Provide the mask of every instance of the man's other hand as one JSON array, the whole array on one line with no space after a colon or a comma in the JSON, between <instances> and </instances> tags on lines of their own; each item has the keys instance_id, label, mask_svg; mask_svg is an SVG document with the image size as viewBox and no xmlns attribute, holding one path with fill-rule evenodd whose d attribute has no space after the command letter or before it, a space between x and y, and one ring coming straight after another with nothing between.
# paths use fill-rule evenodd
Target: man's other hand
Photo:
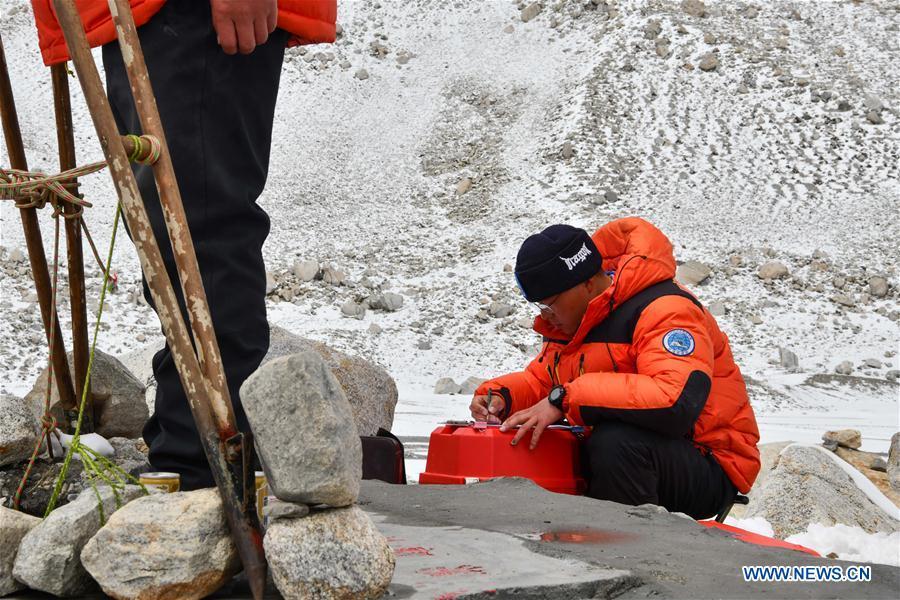
<instances>
[{"instance_id":1,"label":"man's other hand","mask_svg":"<svg viewBox=\"0 0 900 600\"><path fill-rule=\"evenodd\" d=\"M549 399L545 398L538 403L527 409L518 412L509 417L500 427L500 431L505 431L521 424L520 428L512 440L510 445L516 445L527 432L533 430L529 447L532 451L536 447L541 435L546 427L558 421L564 417L563 412L550 404Z\"/></svg>"},{"instance_id":2,"label":"man's other hand","mask_svg":"<svg viewBox=\"0 0 900 600\"><path fill-rule=\"evenodd\" d=\"M469 408L473 418L478 421L483 421L496 424L501 422L498 416L505 408L505 401L501 395L496 393L488 395L478 395L474 396Z\"/></svg>"},{"instance_id":3,"label":"man's other hand","mask_svg":"<svg viewBox=\"0 0 900 600\"><path fill-rule=\"evenodd\" d=\"M226 54L232 55L236 53L249 54L259 45L265 43L270 33L275 29L277 21L277 0L210 0L212 12L212 22L217 34L218 42Z\"/></svg>"}]
</instances>

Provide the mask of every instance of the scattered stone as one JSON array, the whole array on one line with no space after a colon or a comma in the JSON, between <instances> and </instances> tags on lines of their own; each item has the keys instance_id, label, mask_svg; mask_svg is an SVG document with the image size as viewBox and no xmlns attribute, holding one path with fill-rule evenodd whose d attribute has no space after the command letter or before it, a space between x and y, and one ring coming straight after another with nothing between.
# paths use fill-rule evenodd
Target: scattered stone
<instances>
[{"instance_id":1,"label":"scattered stone","mask_svg":"<svg viewBox=\"0 0 900 600\"><path fill-rule=\"evenodd\" d=\"M886 296L888 292L888 283L886 278L879 276L874 276L869 279L869 294L874 297L879 298Z\"/></svg>"},{"instance_id":2,"label":"scattered stone","mask_svg":"<svg viewBox=\"0 0 900 600\"><path fill-rule=\"evenodd\" d=\"M0 392L0 467L13 464L27 460L33 451L40 437L40 423L35 417L24 400L13 395Z\"/></svg>"},{"instance_id":3,"label":"scattered stone","mask_svg":"<svg viewBox=\"0 0 900 600\"><path fill-rule=\"evenodd\" d=\"M863 367L873 369L881 369L883 365L879 359L875 358L868 358L863 361Z\"/></svg>"},{"instance_id":4,"label":"scattered stone","mask_svg":"<svg viewBox=\"0 0 900 600\"><path fill-rule=\"evenodd\" d=\"M501 30L505 33L509 34L514 32L515 30L514 25L510 24L505 27Z\"/></svg>"},{"instance_id":5,"label":"scattered stone","mask_svg":"<svg viewBox=\"0 0 900 600\"><path fill-rule=\"evenodd\" d=\"M843 306L848 307L854 307L856 304L855 300L847 294L837 294L832 297L832 301Z\"/></svg>"},{"instance_id":6,"label":"scattered stone","mask_svg":"<svg viewBox=\"0 0 900 600\"><path fill-rule=\"evenodd\" d=\"M725 303L721 301L712 301L708 306L709 313L717 317L725 315L727 311Z\"/></svg>"},{"instance_id":7,"label":"scattered stone","mask_svg":"<svg viewBox=\"0 0 900 600\"><path fill-rule=\"evenodd\" d=\"M520 17L522 22L528 22L536 17L542 10L542 4L539 2L534 2L523 8L520 12Z\"/></svg>"},{"instance_id":8,"label":"scattered stone","mask_svg":"<svg viewBox=\"0 0 900 600\"><path fill-rule=\"evenodd\" d=\"M277 519L289 519L302 518L306 516L310 513L310 508L307 504L286 502L273 497L269 497L266 504L263 509L263 517L271 522Z\"/></svg>"},{"instance_id":9,"label":"scattered stone","mask_svg":"<svg viewBox=\"0 0 900 600\"><path fill-rule=\"evenodd\" d=\"M368 329L369 333L376 335L382 333L383 329L382 327L377 324L373 322L374 323L371 323Z\"/></svg>"},{"instance_id":10,"label":"scattered stone","mask_svg":"<svg viewBox=\"0 0 900 600\"><path fill-rule=\"evenodd\" d=\"M677 267L676 272L676 279L686 285L698 285L704 282L711 274L711 269L706 265L698 261L691 260L685 262Z\"/></svg>"},{"instance_id":11,"label":"scattered stone","mask_svg":"<svg viewBox=\"0 0 900 600\"><path fill-rule=\"evenodd\" d=\"M21 249L16 248L9 252L8 258L9 262L14 263L24 263L26 260L26 256Z\"/></svg>"},{"instance_id":12,"label":"scattered stone","mask_svg":"<svg viewBox=\"0 0 900 600\"><path fill-rule=\"evenodd\" d=\"M116 358L97 349L94 358L91 375L91 389L94 401L94 432L106 438L125 437L132 439L141 437L143 428L149 417L149 412L145 398L145 386ZM25 400L35 417L40 418L43 412L47 383L48 368L44 368L31 391L26 395ZM55 378L52 384L50 410L59 423L65 423L66 419L59 405L59 398ZM74 354L71 350L67 355L70 368L74 374Z\"/></svg>"},{"instance_id":13,"label":"scattered stone","mask_svg":"<svg viewBox=\"0 0 900 600\"><path fill-rule=\"evenodd\" d=\"M491 317L498 318L504 318L514 313L515 311L515 307L503 302L494 301L489 304L488 311Z\"/></svg>"},{"instance_id":14,"label":"scattered stone","mask_svg":"<svg viewBox=\"0 0 900 600\"><path fill-rule=\"evenodd\" d=\"M325 283L336 286L340 286L344 284L346 277L345 273L330 266L323 268L322 274L322 278Z\"/></svg>"},{"instance_id":15,"label":"scattered stone","mask_svg":"<svg viewBox=\"0 0 900 600\"><path fill-rule=\"evenodd\" d=\"M265 292L267 296L272 294L277 288L277 283L272 273L267 271L266 276L266 292Z\"/></svg>"},{"instance_id":16,"label":"scattered stone","mask_svg":"<svg viewBox=\"0 0 900 600\"><path fill-rule=\"evenodd\" d=\"M369 74L367 70L363 68L360 69L355 72L354 77L359 80L366 80L369 78Z\"/></svg>"},{"instance_id":17,"label":"scattered stone","mask_svg":"<svg viewBox=\"0 0 900 600\"><path fill-rule=\"evenodd\" d=\"M763 323L763 319L757 315L752 315L750 318L750 322L754 325L759 325Z\"/></svg>"},{"instance_id":18,"label":"scattered stone","mask_svg":"<svg viewBox=\"0 0 900 600\"><path fill-rule=\"evenodd\" d=\"M845 112L851 110L852 106L849 102L845 100L842 100L838 102L837 109L838 111Z\"/></svg>"},{"instance_id":19,"label":"scattered stone","mask_svg":"<svg viewBox=\"0 0 900 600\"><path fill-rule=\"evenodd\" d=\"M565 141L562 146L560 152L561 157L565 160L568 160L572 158L574 154L572 143L569 141Z\"/></svg>"},{"instance_id":20,"label":"scattered stone","mask_svg":"<svg viewBox=\"0 0 900 600\"><path fill-rule=\"evenodd\" d=\"M399 294L389 292L385 292L374 297L369 300L369 306L376 310L383 310L389 312L394 312L402 308L404 300L403 296Z\"/></svg>"},{"instance_id":21,"label":"scattered stone","mask_svg":"<svg viewBox=\"0 0 900 600\"><path fill-rule=\"evenodd\" d=\"M715 53L708 53L702 57L699 64L700 69L705 72L715 71L719 65L719 60Z\"/></svg>"},{"instance_id":22,"label":"scattered stone","mask_svg":"<svg viewBox=\"0 0 900 600\"><path fill-rule=\"evenodd\" d=\"M341 305L341 312L346 316L362 320L364 317L367 309L362 305L357 303L352 300L348 300Z\"/></svg>"},{"instance_id":23,"label":"scattered stone","mask_svg":"<svg viewBox=\"0 0 900 600\"><path fill-rule=\"evenodd\" d=\"M754 6L748 6L745 10L744 15L748 18L752 19L757 17L759 13L759 9Z\"/></svg>"},{"instance_id":24,"label":"scattered stone","mask_svg":"<svg viewBox=\"0 0 900 600\"><path fill-rule=\"evenodd\" d=\"M821 448L794 444L784 449L779 456L776 467L768 476L760 489L755 491L744 517L764 517L772 526L776 537L783 539L788 536L806 531L810 523L818 523L827 526L839 523L851 526L858 526L870 533L878 531L892 532L900 530L900 524L868 498L836 461L842 460Z\"/></svg>"},{"instance_id":25,"label":"scattered stone","mask_svg":"<svg viewBox=\"0 0 900 600\"><path fill-rule=\"evenodd\" d=\"M853 362L846 360L838 364L834 369L835 373L846 376L852 374L853 368Z\"/></svg>"},{"instance_id":26,"label":"scattered stone","mask_svg":"<svg viewBox=\"0 0 900 600\"><path fill-rule=\"evenodd\" d=\"M787 348L779 347L779 363L781 367L789 371L795 371L799 370L799 363L797 355Z\"/></svg>"},{"instance_id":27,"label":"scattered stone","mask_svg":"<svg viewBox=\"0 0 900 600\"><path fill-rule=\"evenodd\" d=\"M438 380L435 385L434 390L434 394L459 394L461 391L461 386L455 382L452 378L446 377Z\"/></svg>"},{"instance_id":28,"label":"scattered stone","mask_svg":"<svg viewBox=\"0 0 900 600\"><path fill-rule=\"evenodd\" d=\"M867 94L864 98L864 106L868 111L872 111L877 113L881 113L884 109L884 105L880 98L872 94Z\"/></svg>"},{"instance_id":29,"label":"scattered stone","mask_svg":"<svg viewBox=\"0 0 900 600\"><path fill-rule=\"evenodd\" d=\"M97 495L92 490L81 493L73 502L55 509L52 513L27 533L20 544L13 568L14 578L31 588L59 596L75 596L84 595L96 588L96 584L82 565L80 558L82 549L100 529L102 525ZM97 487L102 502L103 517L108 519L117 509L117 502L125 503L144 494L138 486L127 486L119 495L118 501L111 487Z\"/></svg>"},{"instance_id":30,"label":"scattered stone","mask_svg":"<svg viewBox=\"0 0 900 600\"><path fill-rule=\"evenodd\" d=\"M466 395L470 395L474 394L477 389L487 380L479 377L472 376L463 381L460 385L460 393Z\"/></svg>"},{"instance_id":31,"label":"scattered stone","mask_svg":"<svg viewBox=\"0 0 900 600\"><path fill-rule=\"evenodd\" d=\"M861 446L861 435L860 431L852 429L842 429L844 430L829 431L822 435L823 441L828 441L836 443L840 446L853 449L859 449Z\"/></svg>"},{"instance_id":32,"label":"scattered stone","mask_svg":"<svg viewBox=\"0 0 900 600\"><path fill-rule=\"evenodd\" d=\"M644 34L645 38L651 40L656 39L662 30L661 22L657 19L652 19L644 26Z\"/></svg>"},{"instance_id":33,"label":"scattered stone","mask_svg":"<svg viewBox=\"0 0 900 600\"><path fill-rule=\"evenodd\" d=\"M887 468L887 463L885 459L881 457L877 457L872 461L871 468L872 470L880 472L885 472L886 474Z\"/></svg>"},{"instance_id":34,"label":"scattered stone","mask_svg":"<svg viewBox=\"0 0 900 600\"><path fill-rule=\"evenodd\" d=\"M707 16L707 10L705 4L700 0L683 0L681 4L682 10L688 15L700 18Z\"/></svg>"},{"instance_id":35,"label":"scattered stone","mask_svg":"<svg viewBox=\"0 0 900 600\"><path fill-rule=\"evenodd\" d=\"M417 347L420 350L429 350L433 347L430 341L426 339L418 340Z\"/></svg>"},{"instance_id":36,"label":"scattered stone","mask_svg":"<svg viewBox=\"0 0 900 600\"><path fill-rule=\"evenodd\" d=\"M618 194L614 191L610 189L606 189L604 193L604 198L607 203L617 202L619 198Z\"/></svg>"},{"instance_id":37,"label":"scattered stone","mask_svg":"<svg viewBox=\"0 0 900 600\"><path fill-rule=\"evenodd\" d=\"M313 281L319 275L319 263L315 260L295 261L293 268L293 273L300 281L307 282Z\"/></svg>"},{"instance_id":38,"label":"scattered stone","mask_svg":"<svg viewBox=\"0 0 900 600\"><path fill-rule=\"evenodd\" d=\"M655 47L656 54L661 58L665 59L671 56L672 53L670 47L669 40L666 38L658 38Z\"/></svg>"},{"instance_id":39,"label":"scattered stone","mask_svg":"<svg viewBox=\"0 0 900 600\"><path fill-rule=\"evenodd\" d=\"M380 598L386 591L393 576L395 556L387 541L361 509L354 507L316 511L304 518L275 520L268 525L264 540L264 547L276 587L286 600L357 598Z\"/></svg>"},{"instance_id":40,"label":"scattered stone","mask_svg":"<svg viewBox=\"0 0 900 600\"><path fill-rule=\"evenodd\" d=\"M712 45L717 44L718 40L716 36L710 32L705 32L703 40L705 44Z\"/></svg>"},{"instance_id":41,"label":"scattered stone","mask_svg":"<svg viewBox=\"0 0 900 600\"><path fill-rule=\"evenodd\" d=\"M15 558L21 541L28 532L41 522L41 519L15 510L0 506L0 597L7 595L25 588L26 587L14 579L12 574Z\"/></svg>"},{"instance_id":42,"label":"scattered stone","mask_svg":"<svg viewBox=\"0 0 900 600\"><path fill-rule=\"evenodd\" d=\"M269 488L275 496L282 500L343 507L354 502L358 495L362 469L362 451L350 405L341 386L321 356L314 352L305 352L272 360L261 367L241 386L241 398L255 437L256 446L266 473Z\"/></svg>"},{"instance_id":43,"label":"scattered stone","mask_svg":"<svg viewBox=\"0 0 900 600\"><path fill-rule=\"evenodd\" d=\"M81 561L87 571L110 597L140 600L200 599L212 594L240 570L240 561L226 522L221 499L217 489L209 488L188 492L155 494L137 499L113 514L107 523L85 546L81 554Z\"/></svg>"},{"instance_id":44,"label":"scattered stone","mask_svg":"<svg viewBox=\"0 0 900 600\"><path fill-rule=\"evenodd\" d=\"M887 472L891 488L896 491L900 492L900 431L892 436L888 454L887 467Z\"/></svg>"},{"instance_id":45,"label":"scattered stone","mask_svg":"<svg viewBox=\"0 0 900 600\"><path fill-rule=\"evenodd\" d=\"M759 269L757 274L760 279L766 280L781 279L789 276L789 270L784 264L778 261L769 261L762 265Z\"/></svg>"},{"instance_id":46,"label":"scattered stone","mask_svg":"<svg viewBox=\"0 0 900 600\"><path fill-rule=\"evenodd\" d=\"M885 378L890 381L896 381L900 380L900 370L894 369L889 369L885 374Z\"/></svg>"},{"instance_id":47,"label":"scattered stone","mask_svg":"<svg viewBox=\"0 0 900 600\"><path fill-rule=\"evenodd\" d=\"M885 123L880 113L873 111L868 111L866 114L866 118L868 122L875 125L879 125Z\"/></svg>"},{"instance_id":48,"label":"scattered stone","mask_svg":"<svg viewBox=\"0 0 900 600\"><path fill-rule=\"evenodd\" d=\"M458 183L455 190L456 195L459 196L466 194L470 190L472 186L472 180L468 177L466 177L461 180Z\"/></svg>"},{"instance_id":49,"label":"scattered stone","mask_svg":"<svg viewBox=\"0 0 900 600\"><path fill-rule=\"evenodd\" d=\"M317 352L326 362L341 385L351 405L356 425L360 435L375 435L379 427L391 431L394 413L398 398L397 387L392 377L381 367L359 356L350 355L333 349L325 344L300 337L280 327L271 327L269 351L263 361L264 364L278 357L309 351Z\"/></svg>"}]
</instances>

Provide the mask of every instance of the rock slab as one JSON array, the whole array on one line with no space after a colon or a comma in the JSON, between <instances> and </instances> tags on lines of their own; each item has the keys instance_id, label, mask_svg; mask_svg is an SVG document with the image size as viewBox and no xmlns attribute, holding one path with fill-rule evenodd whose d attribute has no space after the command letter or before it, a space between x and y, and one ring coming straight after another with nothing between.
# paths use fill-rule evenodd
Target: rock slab
<instances>
[{"instance_id":1,"label":"rock slab","mask_svg":"<svg viewBox=\"0 0 900 600\"><path fill-rule=\"evenodd\" d=\"M395 557L387 541L364 512L356 506L346 508L317 511L304 518L277 520L269 524L264 540L264 547L274 581L278 590L287 600L369 598L380 598L388 588L395 568Z\"/></svg>"},{"instance_id":2,"label":"rock slab","mask_svg":"<svg viewBox=\"0 0 900 600\"><path fill-rule=\"evenodd\" d=\"M201 599L213 593L240 570L240 560L230 535L217 488L167 494L155 494L137 499L112 515L108 522L85 546L81 554L82 564L107 595L120 599L149 600Z\"/></svg>"},{"instance_id":3,"label":"rock slab","mask_svg":"<svg viewBox=\"0 0 900 600\"><path fill-rule=\"evenodd\" d=\"M347 506L357 499L362 472L362 454L361 445L350 406L340 384L319 354L309 351L276 359L259 368L241 387L242 402L255 437L256 445L265 470L269 487L273 494L282 500L314 505Z\"/></svg>"}]
</instances>

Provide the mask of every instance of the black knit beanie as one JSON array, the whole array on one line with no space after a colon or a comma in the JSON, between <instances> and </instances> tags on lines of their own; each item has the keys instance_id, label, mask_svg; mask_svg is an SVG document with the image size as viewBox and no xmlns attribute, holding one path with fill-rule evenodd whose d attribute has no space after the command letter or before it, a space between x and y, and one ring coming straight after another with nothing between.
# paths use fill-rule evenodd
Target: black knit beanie
<instances>
[{"instance_id":1,"label":"black knit beanie","mask_svg":"<svg viewBox=\"0 0 900 600\"><path fill-rule=\"evenodd\" d=\"M564 224L550 225L540 233L529 236L523 243L517 255L515 274L518 284L527 300L533 302L549 298L573 287L589 279L602 269L602 258L593 241L585 230Z\"/></svg>"}]
</instances>

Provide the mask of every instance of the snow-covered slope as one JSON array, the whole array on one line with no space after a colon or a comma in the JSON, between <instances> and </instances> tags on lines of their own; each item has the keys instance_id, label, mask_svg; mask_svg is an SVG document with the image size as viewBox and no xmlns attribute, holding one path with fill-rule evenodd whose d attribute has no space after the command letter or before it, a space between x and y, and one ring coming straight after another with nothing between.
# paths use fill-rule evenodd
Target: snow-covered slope
<instances>
[{"instance_id":1,"label":"snow-covered slope","mask_svg":"<svg viewBox=\"0 0 900 600\"><path fill-rule=\"evenodd\" d=\"M824 429L851 426L862 428L867 449L884 450L898 423L897 352L900 345L897 259L900 240L900 126L898 120L900 14L896 1L707 2L705 17L675 1L551 1L527 23L515 2L340 1L342 35L334 45L289 50L281 85L268 187L260 201L274 221L265 252L275 285L270 306L270 321L380 362L396 377L402 393L396 428L405 436L425 436L437 419L465 417L468 398L430 393L438 377L486 377L523 366L538 340L527 326L532 312L518 294L508 266L525 236L557 221L595 228L612 218L634 214L650 219L672 237L679 261L700 260L712 268L710 279L693 289L706 304L725 310L719 318L751 387L764 438L815 441ZM9 257L24 245L17 213L2 203L0 388L23 393L46 358L26 268ZM31 166L51 171L56 165L49 75L40 62L28 1L10 0L0 8L2 32ZM114 258L120 281L99 346L118 354L143 346L158 335L158 323L136 296L140 276L132 247L123 236ZM84 192L95 204L87 219L102 247L109 239L114 194L106 174L85 179ZM341 316L345 301L362 301L374 291L401 292L405 302L398 312L368 311L361 320ZM345 286L299 281L291 272L296 260L327 262L346 274ZM80 93L74 85L79 159L84 162L101 157ZM757 268L769 259L784 262L791 276L767 283L757 276ZM797 353L800 372L788 372L778 364L779 346ZM851 376L833 374L845 359L855 364ZM888 280L885 296L870 280L874 275Z\"/></svg>"}]
</instances>

